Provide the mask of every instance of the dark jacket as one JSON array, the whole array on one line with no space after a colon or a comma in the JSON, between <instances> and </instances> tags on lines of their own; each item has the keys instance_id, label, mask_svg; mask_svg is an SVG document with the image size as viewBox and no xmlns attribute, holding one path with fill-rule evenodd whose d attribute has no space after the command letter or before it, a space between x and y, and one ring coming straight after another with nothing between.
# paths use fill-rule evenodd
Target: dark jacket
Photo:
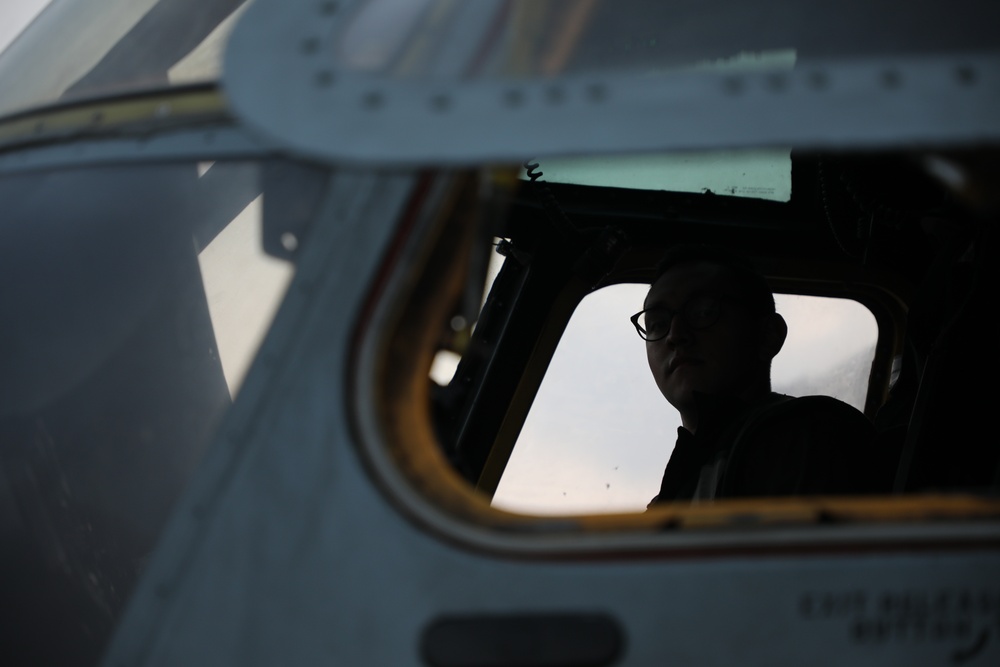
<instances>
[{"instance_id":1,"label":"dark jacket","mask_svg":"<svg viewBox=\"0 0 1000 667\"><path fill-rule=\"evenodd\" d=\"M877 451L875 428L860 412L839 400L824 396L792 397L773 393L750 405L734 399L699 396L699 428L696 436L681 426L675 447L664 473L659 494L649 503L736 497L883 493L891 491L893 474Z\"/></svg>"}]
</instances>

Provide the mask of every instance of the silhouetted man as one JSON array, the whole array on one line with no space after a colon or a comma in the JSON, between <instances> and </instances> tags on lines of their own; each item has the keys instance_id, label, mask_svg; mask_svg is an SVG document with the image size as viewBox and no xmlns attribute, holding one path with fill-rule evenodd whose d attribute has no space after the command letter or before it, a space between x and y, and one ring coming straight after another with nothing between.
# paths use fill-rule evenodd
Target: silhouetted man
<instances>
[{"instance_id":1,"label":"silhouetted man","mask_svg":"<svg viewBox=\"0 0 1000 667\"><path fill-rule=\"evenodd\" d=\"M891 474L873 453L875 429L859 411L833 398L817 396L795 399L770 391L770 364L784 343L788 327L776 311L773 296L765 281L744 258L707 246L682 246L671 251L661 263L642 310L631 319L645 342L649 366L662 395L680 412L682 427L654 503L676 500L702 500L725 497L882 492L891 488Z\"/></svg>"}]
</instances>

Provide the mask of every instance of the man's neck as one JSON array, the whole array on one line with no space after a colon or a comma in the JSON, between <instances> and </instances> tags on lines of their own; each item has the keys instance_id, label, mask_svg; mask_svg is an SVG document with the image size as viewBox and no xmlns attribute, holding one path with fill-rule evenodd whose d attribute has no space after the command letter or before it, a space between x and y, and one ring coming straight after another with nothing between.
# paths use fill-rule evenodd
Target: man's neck
<instances>
[{"instance_id":1,"label":"man's neck","mask_svg":"<svg viewBox=\"0 0 1000 667\"><path fill-rule=\"evenodd\" d=\"M693 434L697 434L700 425L710 431L722 427L732 418L744 410L757 403L768 399L773 396L769 382L766 388L745 392L739 396L722 396L703 394L695 391L692 409L681 414L681 421L683 428Z\"/></svg>"}]
</instances>

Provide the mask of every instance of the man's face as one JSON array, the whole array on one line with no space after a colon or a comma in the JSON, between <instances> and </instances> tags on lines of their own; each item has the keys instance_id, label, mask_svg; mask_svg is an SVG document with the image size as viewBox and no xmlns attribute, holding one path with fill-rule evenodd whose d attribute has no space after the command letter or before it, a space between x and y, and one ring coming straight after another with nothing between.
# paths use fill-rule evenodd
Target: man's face
<instances>
[{"instance_id":1,"label":"man's face","mask_svg":"<svg viewBox=\"0 0 1000 667\"><path fill-rule=\"evenodd\" d=\"M724 267L706 262L694 262L675 266L662 275L651 287L643 308L662 307L674 312L680 311L690 299L705 295L721 298L721 312L716 322L702 329L691 328L683 316L674 316L666 338L646 343L647 359L654 378L662 394L678 410L687 427L695 406L693 392L722 396L729 396L749 400L768 387L769 363L762 360L759 327L760 318L752 314L741 298L738 286Z\"/></svg>"}]
</instances>

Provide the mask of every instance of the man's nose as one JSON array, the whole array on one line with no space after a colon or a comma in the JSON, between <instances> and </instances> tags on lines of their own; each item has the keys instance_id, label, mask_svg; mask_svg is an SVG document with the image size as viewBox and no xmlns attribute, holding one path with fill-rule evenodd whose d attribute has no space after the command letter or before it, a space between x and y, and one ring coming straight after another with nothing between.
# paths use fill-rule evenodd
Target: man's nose
<instances>
[{"instance_id":1,"label":"man's nose","mask_svg":"<svg viewBox=\"0 0 1000 667\"><path fill-rule=\"evenodd\" d=\"M671 319L669 330L665 340L669 345L676 347L687 344L691 341L692 332L689 326L684 321L684 317L676 316Z\"/></svg>"}]
</instances>

